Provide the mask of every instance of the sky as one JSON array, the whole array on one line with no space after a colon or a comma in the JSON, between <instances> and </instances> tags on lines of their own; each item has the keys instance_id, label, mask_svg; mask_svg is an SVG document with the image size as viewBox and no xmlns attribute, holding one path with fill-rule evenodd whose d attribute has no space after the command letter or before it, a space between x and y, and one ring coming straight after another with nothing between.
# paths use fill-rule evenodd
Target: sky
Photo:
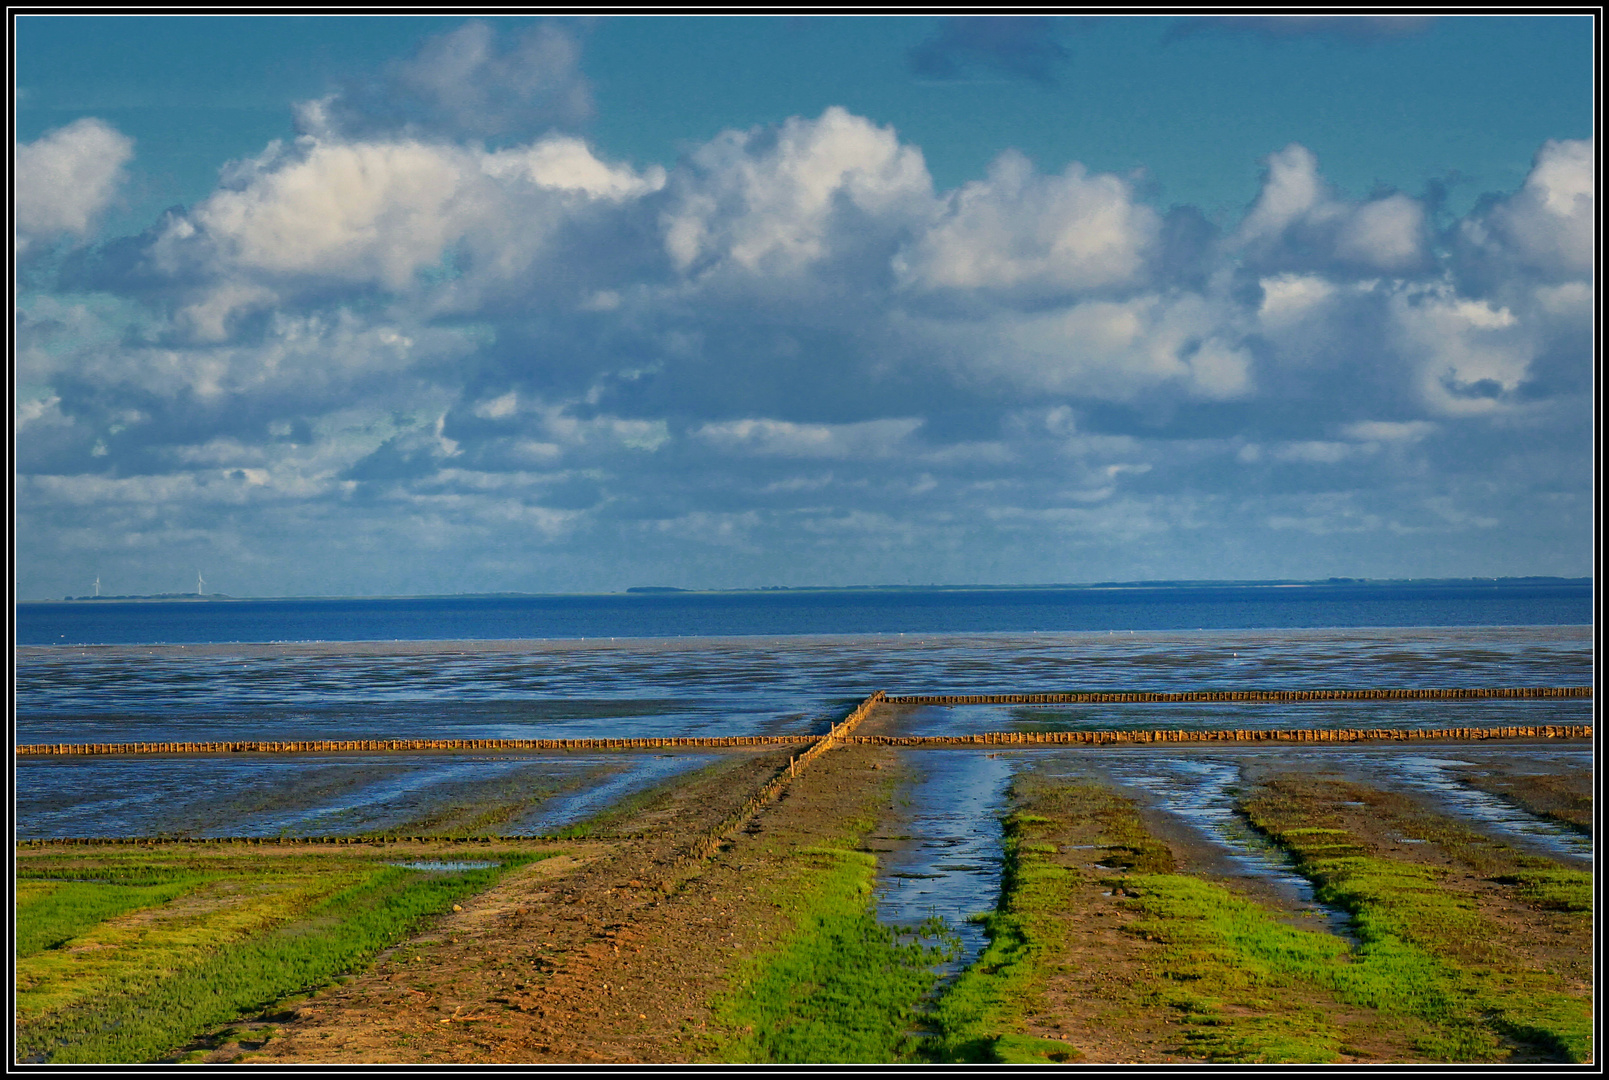
<instances>
[{"instance_id":1,"label":"sky","mask_svg":"<svg viewBox=\"0 0 1609 1080\"><path fill-rule=\"evenodd\" d=\"M693 588L1591 574L1594 536L1594 24L1589 17L669 18L14 16L14 558L18 598L193 591L265 596L614 591L638 584Z\"/></svg>"}]
</instances>

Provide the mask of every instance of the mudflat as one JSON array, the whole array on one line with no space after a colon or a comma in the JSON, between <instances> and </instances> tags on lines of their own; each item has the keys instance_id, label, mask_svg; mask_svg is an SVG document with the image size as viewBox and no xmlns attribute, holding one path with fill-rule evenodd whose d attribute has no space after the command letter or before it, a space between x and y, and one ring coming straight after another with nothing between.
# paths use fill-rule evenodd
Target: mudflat
<instances>
[{"instance_id":1,"label":"mudflat","mask_svg":"<svg viewBox=\"0 0 1609 1080\"><path fill-rule=\"evenodd\" d=\"M601 815L570 839L519 842L530 857L323 988L213 1026L165 1060L301 1063L501 1063L758 1061L1145 1062L1563 1062L1592 1060L1591 877L1580 865L1514 844L1424 792L1395 789L1343 747L1325 752L1332 767L1314 771L1311 754L1261 749L1234 791L1235 812L1337 918L1327 922L1268 883L1232 872L1206 835L1114 777L1098 750L1019 754L1007 801L1000 904L984 916L988 945L963 973L937 982L930 973L943 932L883 936L871 909L878 857L901 828L903 785L921 752L859 743L823 753L751 817L740 813L751 794L788 767L787 752L732 754ZM1590 810L1590 774L1536 765L1448 765L1473 786L1567 825ZM451 845L393 845L413 859L462 858ZM292 845L248 852L263 860L296 856ZM708 835L734 819L740 822L706 855ZM65 860L71 852L29 849L28 855Z\"/></svg>"}]
</instances>

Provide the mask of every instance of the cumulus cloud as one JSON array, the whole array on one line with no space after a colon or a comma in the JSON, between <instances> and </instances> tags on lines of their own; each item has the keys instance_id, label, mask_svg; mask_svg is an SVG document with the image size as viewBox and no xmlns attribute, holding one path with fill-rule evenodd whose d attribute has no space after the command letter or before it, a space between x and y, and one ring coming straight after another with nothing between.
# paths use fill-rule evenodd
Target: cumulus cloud
<instances>
[{"instance_id":1,"label":"cumulus cloud","mask_svg":"<svg viewBox=\"0 0 1609 1080\"><path fill-rule=\"evenodd\" d=\"M1591 277L1596 236L1595 151L1593 140L1551 140L1542 147L1521 190L1509 196L1492 200L1480 211L1460 223L1459 234L1465 246L1465 258L1477 263L1477 272L1488 286L1518 270L1547 281L1581 280Z\"/></svg>"},{"instance_id":2,"label":"cumulus cloud","mask_svg":"<svg viewBox=\"0 0 1609 1080\"><path fill-rule=\"evenodd\" d=\"M100 119L85 118L48 133L33 142L14 146L13 198L14 244L18 254L26 251L30 245L64 235L83 238L114 199L125 177L125 167L134 155L134 141Z\"/></svg>"},{"instance_id":3,"label":"cumulus cloud","mask_svg":"<svg viewBox=\"0 0 1609 1080\"><path fill-rule=\"evenodd\" d=\"M979 329L930 326L936 348L945 335L960 340L959 360L973 375L1001 379L1031 390L1100 400L1130 401L1147 392L1163 389L1211 400L1226 400L1245 396L1253 388L1252 357L1236 339L1234 326L1205 298L1193 295L1174 297L1150 295L1123 301L1092 300L1049 312L1002 316Z\"/></svg>"},{"instance_id":4,"label":"cumulus cloud","mask_svg":"<svg viewBox=\"0 0 1609 1080\"><path fill-rule=\"evenodd\" d=\"M180 319L200 340L221 340L239 315L289 301L302 292L338 286L380 289L397 295L435 284L438 303L460 307L527 274L535 261L554 254L556 234L587 219L589 204L618 204L659 190L666 180L657 166L639 174L627 166L604 163L579 137L557 135L498 151L404 138L352 141L307 136L228 170L227 184L190 211L167 220L144 261L185 293Z\"/></svg>"},{"instance_id":5,"label":"cumulus cloud","mask_svg":"<svg viewBox=\"0 0 1609 1080\"><path fill-rule=\"evenodd\" d=\"M1367 273L1409 274L1426 267L1428 238L1425 208L1419 201L1398 193L1362 202L1350 202L1335 195L1320 176L1315 154L1297 143L1267 157L1261 192L1235 235L1252 264L1263 270L1325 269Z\"/></svg>"},{"instance_id":6,"label":"cumulus cloud","mask_svg":"<svg viewBox=\"0 0 1609 1080\"><path fill-rule=\"evenodd\" d=\"M672 185L673 200L663 217L664 245L678 270L700 276L726 269L748 275L793 276L863 238L864 230L924 209L931 198L931 181L919 149L901 144L892 128L879 126L833 106L815 121L794 117L777 128L724 133L692 154L688 169Z\"/></svg>"},{"instance_id":7,"label":"cumulus cloud","mask_svg":"<svg viewBox=\"0 0 1609 1080\"><path fill-rule=\"evenodd\" d=\"M281 554L313 552L380 591L613 587L678 571L689 585L902 579L913 558L948 580L1253 574L1252 564L1194 557L1278 533L1344 537L1347 550L1536 520L1541 475L1563 530L1590 528L1590 497L1569 449L1590 432L1592 144L1547 143L1522 189L1493 195L1462 221L1433 231L1423 202L1396 192L1355 200L1327 185L1313 153L1296 143L1270 155L1257 201L1221 233L1193 208L1155 209L1131 179L1073 166L1049 175L1008 151L979 180L936 192L920 151L891 128L842 109L714 136L667 169L608 161L578 134L544 129L487 146L442 103L433 121L415 100L409 120L335 120L226 169L214 193L135 236L82 250L63 266L63 291L18 297L18 510L27 580L55 580L46 550L89 551L103 521L133 552L227 550L269 590L318 591L319 583ZM462 61L478 80L512 79L492 38L466 29L385 76L394 83ZM51 227L72 236L95 211Z\"/></svg>"},{"instance_id":8,"label":"cumulus cloud","mask_svg":"<svg viewBox=\"0 0 1609 1080\"><path fill-rule=\"evenodd\" d=\"M1524 383L1535 349L1530 331L1508 310L1486 302L1458 297L1443 286L1423 291L1405 291L1392 299L1393 332L1405 357L1418 364L1420 390L1426 405L1439 413L1453 415L1489 412L1504 402Z\"/></svg>"},{"instance_id":9,"label":"cumulus cloud","mask_svg":"<svg viewBox=\"0 0 1609 1080\"><path fill-rule=\"evenodd\" d=\"M421 136L478 137L533 134L554 127L573 127L589 119L594 109L589 82L580 70L580 47L574 37L551 23L539 23L506 45L490 24L477 20L426 41L412 59L390 66L381 77L352 83L323 98L302 104L298 117L304 132L324 136L371 137L378 134Z\"/></svg>"},{"instance_id":10,"label":"cumulus cloud","mask_svg":"<svg viewBox=\"0 0 1609 1080\"><path fill-rule=\"evenodd\" d=\"M987 180L967 183L948 199L945 210L896 261L906 284L918 288L1044 292L1078 291L1137 283L1160 233L1160 219L1153 209L1136 201L1130 184L1110 173L1092 176L1075 162L1060 176L1037 176L1025 156L1008 151L992 163Z\"/></svg>"}]
</instances>

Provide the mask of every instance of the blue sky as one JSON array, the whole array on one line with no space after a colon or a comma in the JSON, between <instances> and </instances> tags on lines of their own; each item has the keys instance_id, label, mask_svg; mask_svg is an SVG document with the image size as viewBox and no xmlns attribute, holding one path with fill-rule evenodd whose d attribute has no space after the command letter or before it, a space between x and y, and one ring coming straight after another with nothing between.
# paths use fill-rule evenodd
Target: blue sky
<instances>
[{"instance_id":1,"label":"blue sky","mask_svg":"<svg viewBox=\"0 0 1609 1080\"><path fill-rule=\"evenodd\" d=\"M1592 536L1593 44L1590 18L677 18L594 19L29 17L16 20L17 567L19 596L183 590L196 576L232 595L611 590L626 587L1590 573Z\"/></svg>"}]
</instances>

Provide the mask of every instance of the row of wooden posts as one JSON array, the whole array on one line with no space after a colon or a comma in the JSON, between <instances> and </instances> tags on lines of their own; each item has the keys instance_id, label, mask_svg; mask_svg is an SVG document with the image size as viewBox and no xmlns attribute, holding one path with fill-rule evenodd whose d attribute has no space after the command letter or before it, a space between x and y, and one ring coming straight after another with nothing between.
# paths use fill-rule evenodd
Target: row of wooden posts
<instances>
[{"instance_id":1,"label":"row of wooden posts","mask_svg":"<svg viewBox=\"0 0 1609 1080\"><path fill-rule=\"evenodd\" d=\"M702 747L709 748L765 747L790 745L811 746L822 736L807 735L770 736L603 738L560 739L427 739L198 742L156 742L17 745L15 752L20 756L252 753L285 754L310 752L464 750L537 750L580 751Z\"/></svg>"},{"instance_id":2,"label":"row of wooden posts","mask_svg":"<svg viewBox=\"0 0 1609 1080\"><path fill-rule=\"evenodd\" d=\"M1320 742L1466 740L1513 738L1591 739L1591 725L1548 725L1413 729L1330 729L1195 731L996 732L957 736L861 736L853 731L879 705L894 702L878 690L823 736L742 737L730 739L578 740L398 740L412 750L415 743L450 742L453 749L526 748L515 744L542 743L541 749L597 749L599 743L611 744L608 748L634 748L629 744L778 746L807 744L807 749L781 768L739 808L685 849L682 863L696 863L714 854L729 837L778 796L799 771L836 745L937 746L1003 745L1079 745L1205 742ZM75 838L22 840L21 846L122 844L145 845L164 843L273 845L319 843L329 844L400 843L497 843L536 839L532 837L433 837L425 836L369 838L325 837L143 838ZM233 748L261 748L297 745L323 749L324 744L114 744L136 746L218 745ZM369 744L346 742L329 748L350 749L369 748ZM465 745L495 742L495 748Z\"/></svg>"},{"instance_id":3,"label":"row of wooden posts","mask_svg":"<svg viewBox=\"0 0 1609 1080\"><path fill-rule=\"evenodd\" d=\"M1183 730L1123 730L1035 732L993 732L954 736L856 736L846 741L854 743L891 746L955 746L1008 744L1021 745L1079 745L1226 742L1319 742L1402 741L1471 741L1518 738L1591 739L1592 725L1536 725L1418 729L1248 729L1205 731Z\"/></svg>"},{"instance_id":4,"label":"row of wooden posts","mask_svg":"<svg viewBox=\"0 0 1609 1080\"><path fill-rule=\"evenodd\" d=\"M890 705L1048 704L1189 703L1236 702L1263 703L1376 700L1452 700L1485 699L1592 698L1592 686L1562 687L1468 688L1388 688L1289 690L1217 690L1166 692L1085 692L1018 694L928 695L897 695L885 698Z\"/></svg>"},{"instance_id":5,"label":"row of wooden posts","mask_svg":"<svg viewBox=\"0 0 1609 1080\"><path fill-rule=\"evenodd\" d=\"M17 756L57 756L240 753L282 754L357 751L491 750L572 752L645 749L715 749L739 747L805 747L795 766L804 765L839 742L912 747L1011 744L1034 745L1099 745L1126 743L1432 741L1458 741L1523 738L1574 739L1591 738L1592 725L1526 725L1445 728L1165 730L1099 730L1032 732L997 731L960 735L859 736L841 732L830 736L759 736L729 739L691 737L658 739L328 741L291 743L192 743L52 744L16 747Z\"/></svg>"},{"instance_id":6,"label":"row of wooden posts","mask_svg":"<svg viewBox=\"0 0 1609 1080\"><path fill-rule=\"evenodd\" d=\"M832 726L827 734L821 737L801 755L791 757L788 765L781 769L743 805L688 848L683 858L684 862L697 862L714 854L729 837L762 809L776 799L786 785L804 768L829 749L850 739L854 730L885 697L884 691L877 691L865 699L842 721Z\"/></svg>"}]
</instances>

